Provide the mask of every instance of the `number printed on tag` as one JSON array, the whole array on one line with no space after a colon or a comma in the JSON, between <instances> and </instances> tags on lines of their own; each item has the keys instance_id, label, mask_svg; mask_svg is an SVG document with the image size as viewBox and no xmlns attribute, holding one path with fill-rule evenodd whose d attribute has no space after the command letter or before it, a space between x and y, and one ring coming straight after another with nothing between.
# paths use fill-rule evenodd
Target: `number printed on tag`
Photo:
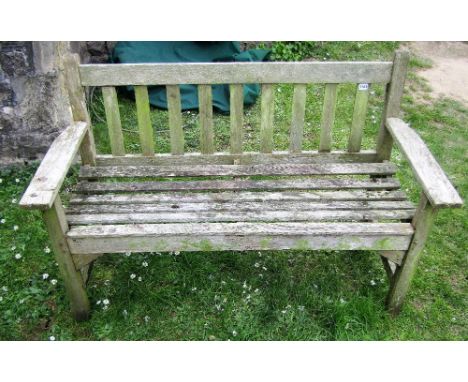
<instances>
[{"instance_id":1,"label":"number printed on tag","mask_svg":"<svg viewBox=\"0 0 468 382\"><path fill-rule=\"evenodd\" d=\"M367 83L361 83L360 85L359 83L358 89L362 91L364 90L368 90L369 86Z\"/></svg>"}]
</instances>

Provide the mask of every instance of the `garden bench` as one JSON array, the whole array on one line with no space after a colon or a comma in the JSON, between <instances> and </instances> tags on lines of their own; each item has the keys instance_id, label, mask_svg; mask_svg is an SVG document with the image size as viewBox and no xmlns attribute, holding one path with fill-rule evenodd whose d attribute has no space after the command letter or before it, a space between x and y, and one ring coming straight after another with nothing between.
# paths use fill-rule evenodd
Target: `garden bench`
<instances>
[{"instance_id":1,"label":"garden bench","mask_svg":"<svg viewBox=\"0 0 468 382\"><path fill-rule=\"evenodd\" d=\"M74 121L53 142L20 202L21 207L41 209L52 246L70 298L73 315L77 320L88 319L90 307L85 289L90 264L102 254L132 252L254 250L372 250L381 256L390 281L390 290L387 301L388 309L395 314L399 312L436 213L441 208L462 206L462 200L417 133L398 117L408 60L408 52L396 52L393 62L203 63L169 64L102 64L80 65L77 55L64 56L62 70ZM338 83L356 83L356 98L347 149L332 151L332 134ZM294 83L289 151L275 151L273 147L274 121L274 83ZM243 87L247 83L261 83L260 152L243 152ZM156 153L148 99L149 85L167 86L171 153ZM179 84L198 84L199 98L200 153L185 153ZM142 154L126 154L115 86L134 86ZM211 88L212 84L230 84L230 152L215 152ZM303 151L303 133L307 83L321 83L325 86L320 131L320 143L316 151ZM97 154L85 99L84 87L102 87L112 155ZM361 146L370 84L386 84L385 103L382 121L374 150L362 150ZM397 167L389 161L394 141L409 162L422 188L419 206L410 202L395 177ZM58 192L78 151L82 160L78 180L67 207L63 206Z\"/></svg>"}]
</instances>

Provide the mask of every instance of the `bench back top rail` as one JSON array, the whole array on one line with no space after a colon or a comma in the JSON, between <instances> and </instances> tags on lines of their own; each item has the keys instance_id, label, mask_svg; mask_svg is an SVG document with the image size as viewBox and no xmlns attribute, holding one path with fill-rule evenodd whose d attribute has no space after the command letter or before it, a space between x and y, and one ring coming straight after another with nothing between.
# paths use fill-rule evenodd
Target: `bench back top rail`
<instances>
[{"instance_id":1,"label":"bench back top rail","mask_svg":"<svg viewBox=\"0 0 468 382\"><path fill-rule=\"evenodd\" d=\"M324 84L322 111L317 153L332 153L333 135L339 83L355 84L356 89L353 113L350 122L348 144L344 152L355 154L348 157L361 161L360 154L367 112L370 85L375 83L387 85L392 82L393 62L250 62L246 63L159 63L137 64L88 64L79 66L81 85L102 87L102 91L112 157L126 156L116 86L133 86L135 96L140 143L143 156L154 157L158 148L155 144L148 97L148 86L166 86L171 155L184 155L186 146L182 118L180 85L186 84L197 85L199 104L199 152L203 155L216 154L212 102L212 85L228 83L230 98L230 127L229 154L243 156L245 142L243 84L257 83L261 85L259 144L259 154L274 154L276 84L293 84L289 145L289 154L303 154L307 90L307 84Z\"/></svg>"}]
</instances>

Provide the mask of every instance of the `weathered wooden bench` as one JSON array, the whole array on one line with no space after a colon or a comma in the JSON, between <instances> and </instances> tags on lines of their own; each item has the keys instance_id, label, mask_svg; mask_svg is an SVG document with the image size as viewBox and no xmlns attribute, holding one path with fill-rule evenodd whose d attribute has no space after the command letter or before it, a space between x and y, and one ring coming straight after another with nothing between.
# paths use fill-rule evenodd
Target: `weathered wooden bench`
<instances>
[{"instance_id":1,"label":"weathered wooden bench","mask_svg":"<svg viewBox=\"0 0 468 382\"><path fill-rule=\"evenodd\" d=\"M45 225L70 298L73 315L78 320L87 319L90 309L85 287L89 265L103 253L175 251L268 250L298 249L305 250L371 250L380 253L390 280L390 290L387 302L390 311L398 314L438 208L462 206L462 200L419 136L405 123L398 118L408 59L407 52L397 52L393 62L217 63L80 65L77 56L70 55L63 58L63 73L75 122L61 133L52 144L20 202L23 207L43 210ZM338 83L357 84L354 111L347 150L332 151L332 131ZM134 85L142 155L129 155L125 152L115 86ZM260 152L243 152L243 87L244 83L260 83L262 87L261 107ZM277 82L294 84L289 151L273 151L274 86ZM148 85L164 85L167 89L171 153L156 153L151 123L147 89ZM199 92L200 153L184 153L184 132L182 126L179 84L197 84ZM319 147L317 151L302 151L306 88L309 83L325 83ZM97 155L84 95L85 86L102 87L112 155ZM230 84L230 152L215 152L214 142L211 84ZM386 84L385 107L375 150L361 150L369 87L373 83ZM408 160L423 190L417 209L407 198L395 176L396 166L389 161L394 140ZM79 180L67 208L63 206L58 193L78 150L82 159Z\"/></svg>"}]
</instances>

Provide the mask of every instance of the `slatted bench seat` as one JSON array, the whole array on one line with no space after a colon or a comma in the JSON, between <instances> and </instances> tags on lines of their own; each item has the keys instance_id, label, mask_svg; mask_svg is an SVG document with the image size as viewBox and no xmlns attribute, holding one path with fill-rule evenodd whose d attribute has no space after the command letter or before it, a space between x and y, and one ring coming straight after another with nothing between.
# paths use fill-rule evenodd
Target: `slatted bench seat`
<instances>
[{"instance_id":1,"label":"slatted bench seat","mask_svg":"<svg viewBox=\"0 0 468 382\"><path fill-rule=\"evenodd\" d=\"M72 305L72 311L76 319L86 319L89 314L89 304L85 289L90 264L105 253L178 251L269 250L373 250L381 256L390 281L388 307L393 314L399 311L431 224L439 207L460 207L462 200L417 134L397 116L408 57L406 53L398 52L394 62L362 63L160 64L122 65L80 65L76 56L64 56L64 72L75 122L54 141L20 203L23 207L41 209ZM242 83L262 83L260 152L243 152ZM331 142L337 83L350 82L358 84L347 150L331 150ZM274 82L294 83L294 92L289 151L275 151L273 145ZM200 153L185 153L178 84L193 83L199 85ZM171 153L156 153L149 113L147 85L167 85ZM134 85L142 155L125 154L115 86ZM229 152L215 152L210 84L229 83L231 100L231 135ZM317 151L302 151L306 83L325 82L320 143ZM112 155L96 154L82 86L102 86ZM376 150L361 150L361 144L370 82L387 83L386 104ZM414 205L404 193L396 176L397 167L388 161L394 139L409 161L423 190L419 205ZM81 158L79 176L65 207L58 192L78 150Z\"/></svg>"}]
</instances>

